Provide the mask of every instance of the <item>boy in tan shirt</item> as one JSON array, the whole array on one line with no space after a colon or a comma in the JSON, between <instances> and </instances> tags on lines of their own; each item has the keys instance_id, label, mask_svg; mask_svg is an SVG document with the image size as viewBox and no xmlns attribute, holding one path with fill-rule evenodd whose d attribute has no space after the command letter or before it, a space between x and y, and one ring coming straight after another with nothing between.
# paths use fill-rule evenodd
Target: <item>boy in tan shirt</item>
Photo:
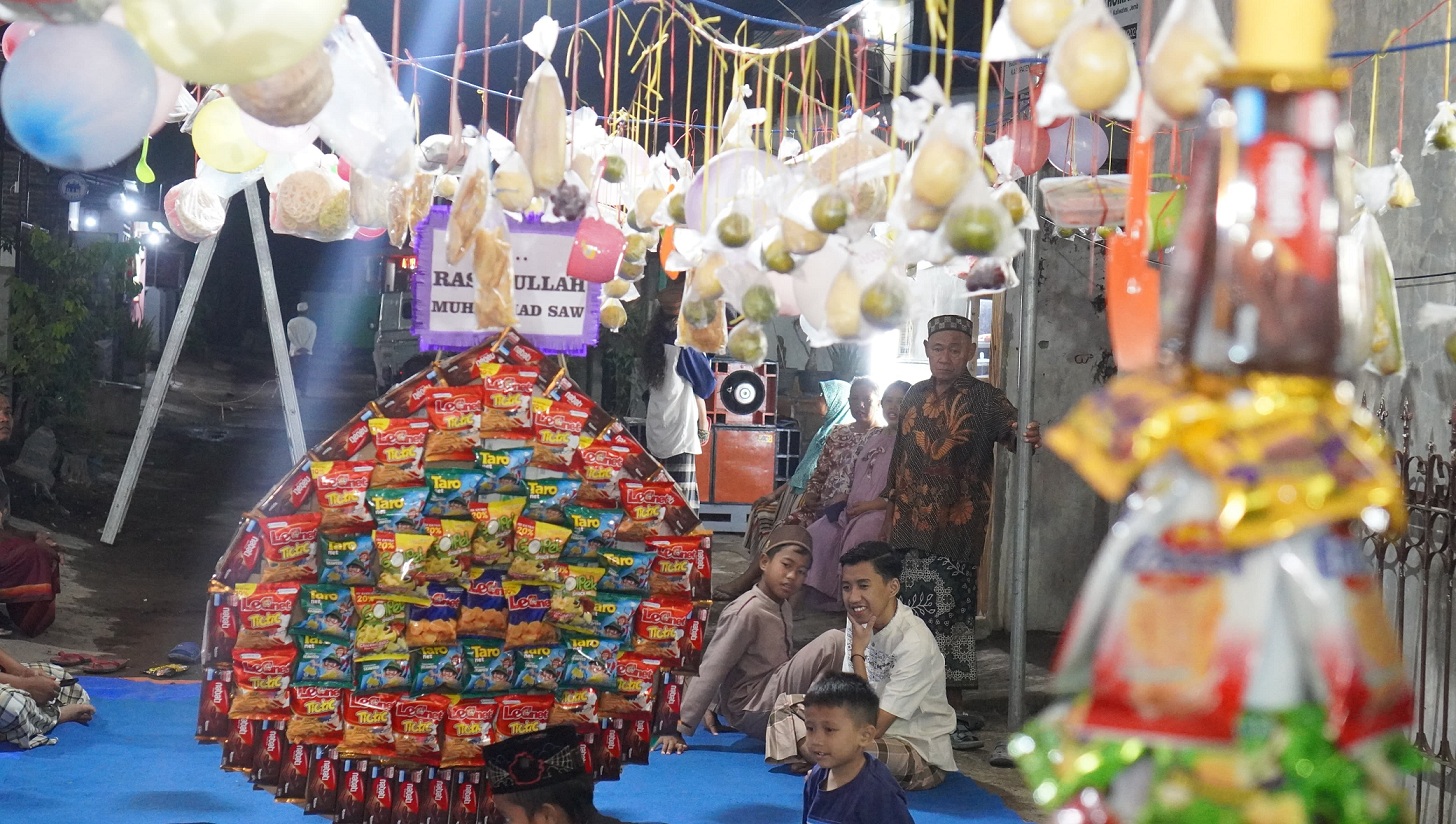
<instances>
[{"instance_id":1,"label":"boy in tan shirt","mask_svg":"<svg viewBox=\"0 0 1456 824\"><path fill-rule=\"evenodd\" d=\"M789 601L802 587L812 559L809 531L799 526L785 525L771 532L759 561L762 577L755 586L729 604L719 618L714 637L707 647L698 675L689 682L683 700L679 734L662 734L658 745L665 754L676 754L688 749L684 739L696 732L700 721L716 733L715 711L737 730L762 741L775 699L782 694L805 693L823 674L839 670L845 642L843 630L830 630L791 656L793 615Z\"/></svg>"}]
</instances>

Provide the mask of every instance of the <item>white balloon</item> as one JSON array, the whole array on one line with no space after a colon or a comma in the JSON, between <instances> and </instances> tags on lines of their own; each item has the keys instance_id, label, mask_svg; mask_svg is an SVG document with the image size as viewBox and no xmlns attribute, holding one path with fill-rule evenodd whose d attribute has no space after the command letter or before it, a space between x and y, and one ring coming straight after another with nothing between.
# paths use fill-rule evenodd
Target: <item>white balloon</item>
<instances>
[{"instance_id":1,"label":"white balloon","mask_svg":"<svg viewBox=\"0 0 1456 824\"><path fill-rule=\"evenodd\" d=\"M319 129L311 123L290 127L277 127L262 122L244 112L242 116L243 132L257 145L271 153L290 154L299 151L319 138Z\"/></svg>"},{"instance_id":2,"label":"white balloon","mask_svg":"<svg viewBox=\"0 0 1456 824\"><path fill-rule=\"evenodd\" d=\"M1078 116L1048 130L1050 141L1049 161L1058 169L1068 174L1093 174L1106 163L1109 152L1109 144L1107 134L1090 117Z\"/></svg>"}]
</instances>

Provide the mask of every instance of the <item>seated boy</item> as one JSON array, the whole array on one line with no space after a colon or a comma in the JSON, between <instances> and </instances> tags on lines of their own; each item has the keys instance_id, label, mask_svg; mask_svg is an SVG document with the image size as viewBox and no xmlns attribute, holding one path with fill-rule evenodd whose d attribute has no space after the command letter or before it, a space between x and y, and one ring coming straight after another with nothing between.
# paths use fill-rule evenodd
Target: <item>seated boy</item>
<instances>
[{"instance_id":1,"label":"seated boy","mask_svg":"<svg viewBox=\"0 0 1456 824\"><path fill-rule=\"evenodd\" d=\"M47 736L58 724L71 721L86 723L95 715L95 707L90 704L88 695L63 668L47 664L24 665L4 651L0 651L0 742L10 743L26 749L55 742Z\"/></svg>"},{"instance_id":2,"label":"seated boy","mask_svg":"<svg viewBox=\"0 0 1456 824\"><path fill-rule=\"evenodd\" d=\"M756 585L724 608L697 675L688 684L684 694L678 735L662 734L658 744L664 753L675 754L687 749L684 738L693 734L702 720L716 733L715 707L735 729L762 741L776 697L785 693L802 693L823 674L838 670L844 644L842 631L830 630L791 657L793 616L789 600L802 589L812 558L810 536L804 527L784 525L770 533L758 562L763 575Z\"/></svg>"},{"instance_id":3,"label":"seated boy","mask_svg":"<svg viewBox=\"0 0 1456 824\"><path fill-rule=\"evenodd\" d=\"M898 599L902 566L900 555L883 542L865 542L841 556L841 595L846 611L846 639L841 670L863 677L880 698L875 739L867 750L881 761L906 791L938 787L948 772L957 770L949 738L956 727L956 717L946 697L945 661L928 626ZM766 746L766 760L793 765L810 761L803 748L805 733L800 695L784 695L776 702Z\"/></svg>"},{"instance_id":4,"label":"seated boy","mask_svg":"<svg viewBox=\"0 0 1456 824\"><path fill-rule=\"evenodd\" d=\"M874 745L878 732L879 699L866 681L855 675L835 673L826 676L812 687L803 699L806 735L804 749L815 765L805 781L802 824L913 824L904 792L886 767L866 751Z\"/></svg>"}]
</instances>

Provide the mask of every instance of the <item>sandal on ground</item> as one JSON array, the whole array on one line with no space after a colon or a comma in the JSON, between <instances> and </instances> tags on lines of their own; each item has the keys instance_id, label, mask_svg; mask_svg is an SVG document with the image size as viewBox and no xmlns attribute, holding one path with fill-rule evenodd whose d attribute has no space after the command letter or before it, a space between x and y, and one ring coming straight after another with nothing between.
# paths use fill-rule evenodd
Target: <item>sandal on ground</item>
<instances>
[{"instance_id":1,"label":"sandal on ground","mask_svg":"<svg viewBox=\"0 0 1456 824\"><path fill-rule=\"evenodd\" d=\"M88 674L101 675L114 673L124 668L128 663L126 659L119 659L97 658L91 661L82 668L83 672Z\"/></svg>"},{"instance_id":2,"label":"sandal on ground","mask_svg":"<svg viewBox=\"0 0 1456 824\"><path fill-rule=\"evenodd\" d=\"M183 664L173 663L153 667L146 670L145 674L149 677L156 679L171 679L188 671L189 667Z\"/></svg>"},{"instance_id":3,"label":"sandal on ground","mask_svg":"<svg viewBox=\"0 0 1456 824\"><path fill-rule=\"evenodd\" d=\"M50 659L50 663L57 666L65 668L80 666L91 663L93 660L92 656L73 652L62 652L55 655Z\"/></svg>"},{"instance_id":4,"label":"sandal on ground","mask_svg":"<svg viewBox=\"0 0 1456 824\"><path fill-rule=\"evenodd\" d=\"M1014 760L1010 757L1005 743L998 745L988 760L991 766L1002 768L1010 768L1015 766Z\"/></svg>"},{"instance_id":5,"label":"sandal on ground","mask_svg":"<svg viewBox=\"0 0 1456 824\"><path fill-rule=\"evenodd\" d=\"M968 733L974 733L984 729L986 722L985 717L979 713L965 712L956 712L957 730L963 730Z\"/></svg>"},{"instance_id":6,"label":"sandal on ground","mask_svg":"<svg viewBox=\"0 0 1456 824\"><path fill-rule=\"evenodd\" d=\"M960 751L970 751L982 749L986 743L975 734L959 728L951 734L951 745L953 750Z\"/></svg>"}]
</instances>

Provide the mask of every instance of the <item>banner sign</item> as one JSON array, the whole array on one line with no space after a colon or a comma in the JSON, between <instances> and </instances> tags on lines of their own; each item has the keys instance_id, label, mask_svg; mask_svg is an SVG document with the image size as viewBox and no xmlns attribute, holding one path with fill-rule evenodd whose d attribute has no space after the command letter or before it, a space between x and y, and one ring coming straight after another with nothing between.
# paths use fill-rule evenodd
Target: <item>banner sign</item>
<instances>
[{"instance_id":1,"label":"banner sign","mask_svg":"<svg viewBox=\"0 0 1456 824\"><path fill-rule=\"evenodd\" d=\"M516 330L544 353L580 356L598 341L601 285L566 275L576 245L579 222L543 223L506 219L513 259ZM422 349L464 350L501 331L479 328L475 313L476 289L472 256L469 252L456 264L449 264L445 253L449 206L436 205L416 230L417 270L412 281L414 306L411 331L420 338Z\"/></svg>"}]
</instances>

